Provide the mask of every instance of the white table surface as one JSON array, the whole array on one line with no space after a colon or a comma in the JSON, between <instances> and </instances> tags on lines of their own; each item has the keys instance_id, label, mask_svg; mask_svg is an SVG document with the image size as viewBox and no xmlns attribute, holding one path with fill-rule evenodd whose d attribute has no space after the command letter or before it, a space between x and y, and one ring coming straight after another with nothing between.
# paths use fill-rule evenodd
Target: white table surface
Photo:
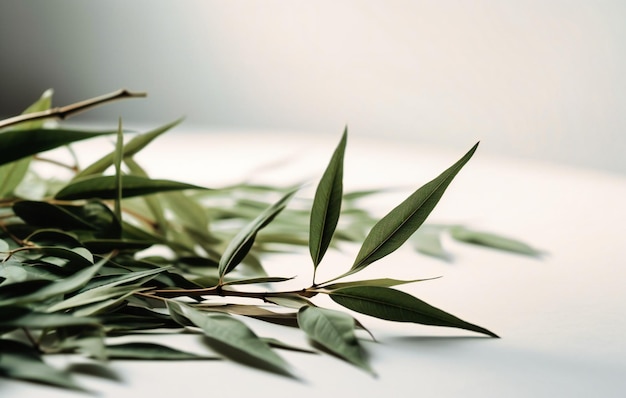
<instances>
[{"instance_id":1,"label":"white table surface","mask_svg":"<svg viewBox=\"0 0 626 398\"><path fill-rule=\"evenodd\" d=\"M358 314L357 318L373 332L379 342L364 341L377 378L330 356L281 351L281 355L292 364L299 381L227 361L112 361L110 378L79 374L76 380L102 397L308 397L331 396L366 397L402 396L449 397L626 397L626 257L624 253L626 177L526 160L516 160L483 155L481 147L452 184L427 222L455 222L516 237L549 253L538 259L447 241L443 242L455 258L449 263L418 254L406 247L366 269L359 277L418 278L440 276L444 278L400 287L429 303L495 332L503 338L497 340L460 330L385 322ZM216 133L192 134L174 132L159 138L138 157L154 178L171 178L215 187L242 179L259 182L295 182L320 176L340 136L326 135ZM438 150L406 142L392 142L350 136L347 149L344 179L346 190L377 187L401 188L366 204L382 215L421 184L430 180L462 156L466 150ZM0 397L77 397L85 395L55 388L0 379ZM269 268L279 274L299 275L305 285L310 279L310 260L306 254L278 258ZM257 334L301 345L307 345L301 331L248 320ZM347 247L344 253L334 253L318 268L319 280L347 270L357 248ZM199 337L190 335L158 336L154 339L187 350L206 350ZM63 356L49 359L59 367L88 368L89 361ZM102 145L84 144L84 148L103 153ZM323 298L318 303L335 306Z\"/></svg>"}]
</instances>

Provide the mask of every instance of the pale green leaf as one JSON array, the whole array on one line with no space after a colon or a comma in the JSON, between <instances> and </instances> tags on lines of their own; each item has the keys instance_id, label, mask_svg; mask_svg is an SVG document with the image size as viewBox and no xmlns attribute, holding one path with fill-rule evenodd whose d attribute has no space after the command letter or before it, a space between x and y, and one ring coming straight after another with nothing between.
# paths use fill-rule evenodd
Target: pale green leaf
<instances>
[{"instance_id":1,"label":"pale green leaf","mask_svg":"<svg viewBox=\"0 0 626 398\"><path fill-rule=\"evenodd\" d=\"M345 313L338 311L309 306L303 306L298 313L298 322L301 329L313 340L335 354L355 365L372 373L364 352L355 334L355 321L351 316Z\"/></svg>"},{"instance_id":2,"label":"pale green leaf","mask_svg":"<svg viewBox=\"0 0 626 398\"><path fill-rule=\"evenodd\" d=\"M229 315L207 313L196 310L184 304L173 301L168 301L168 307L171 312L177 313L188 319L196 326L200 328L213 344L214 347L223 347L228 348L223 352L235 352L246 357L256 363L260 364L270 370L282 373L289 374L288 366L286 362L249 328L242 322Z\"/></svg>"},{"instance_id":3,"label":"pale green leaf","mask_svg":"<svg viewBox=\"0 0 626 398\"><path fill-rule=\"evenodd\" d=\"M450 229L450 233L453 238L459 241L507 251L532 256L538 256L542 254L542 252L521 241L493 233L473 230L462 226L455 226Z\"/></svg>"},{"instance_id":4,"label":"pale green leaf","mask_svg":"<svg viewBox=\"0 0 626 398\"><path fill-rule=\"evenodd\" d=\"M35 349L15 340L0 339L0 376L41 383L77 390L84 390L71 377L69 373L57 369L47 364L40 358L39 354Z\"/></svg>"},{"instance_id":5,"label":"pale green leaf","mask_svg":"<svg viewBox=\"0 0 626 398\"><path fill-rule=\"evenodd\" d=\"M401 280L390 278L379 278L381 279L358 280L356 281L342 282L319 286L321 288L325 290L335 290L340 289L345 287L362 286L373 286L390 287L405 284L430 280L438 278L431 278L408 280Z\"/></svg>"},{"instance_id":6,"label":"pale green leaf","mask_svg":"<svg viewBox=\"0 0 626 398\"><path fill-rule=\"evenodd\" d=\"M214 360L219 358L210 356L194 354L159 344L142 342L127 343L110 345L106 345L106 354L109 359L142 360L205 360L210 359Z\"/></svg>"}]
</instances>

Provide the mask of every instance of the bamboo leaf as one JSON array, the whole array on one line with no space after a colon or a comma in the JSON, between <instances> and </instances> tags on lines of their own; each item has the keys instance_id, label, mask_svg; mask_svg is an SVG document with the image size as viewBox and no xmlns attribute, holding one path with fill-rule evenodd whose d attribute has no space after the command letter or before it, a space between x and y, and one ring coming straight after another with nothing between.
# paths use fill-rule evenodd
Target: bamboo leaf
<instances>
[{"instance_id":1,"label":"bamboo leaf","mask_svg":"<svg viewBox=\"0 0 626 398\"><path fill-rule=\"evenodd\" d=\"M271 222L286 206L291 197L295 194L296 190L290 190L275 203L267 208L256 218L246 226L241 229L236 236L232 239L221 257L218 268L220 279L235 268L244 258L250 250L254 242L257 233Z\"/></svg>"},{"instance_id":2,"label":"bamboo leaf","mask_svg":"<svg viewBox=\"0 0 626 398\"><path fill-rule=\"evenodd\" d=\"M75 142L107 135L116 134L117 130L109 131L88 131L57 128L35 128L27 130L11 130L0 133L0 141L2 144L0 147L0 166L20 159Z\"/></svg>"},{"instance_id":3,"label":"bamboo leaf","mask_svg":"<svg viewBox=\"0 0 626 398\"><path fill-rule=\"evenodd\" d=\"M235 352L241 354L273 371L278 371L282 373L290 374L287 363L250 329L242 322L229 315L205 313L192 308L184 304L170 301L167 304L170 311L181 315L189 320L195 325L200 328L203 332L215 346L224 346L228 348L227 352Z\"/></svg>"},{"instance_id":4,"label":"bamboo leaf","mask_svg":"<svg viewBox=\"0 0 626 398\"><path fill-rule=\"evenodd\" d=\"M182 118L151 131L134 137L128 143L123 146L122 153L122 158L131 157L140 151L155 139L172 128L179 124L182 120ZM103 173L108 168L114 164L115 154L115 150L101 158L84 169L74 177L74 180L82 179L84 177Z\"/></svg>"},{"instance_id":5,"label":"bamboo leaf","mask_svg":"<svg viewBox=\"0 0 626 398\"><path fill-rule=\"evenodd\" d=\"M119 224L121 227L122 220L121 202L123 195L122 196L123 186L123 177L121 168L124 137L122 131L122 122L120 117L118 127L116 143L114 154L115 183L114 184L115 195L114 200L114 213ZM121 228L117 232L121 235Z\"/></svg>"},{"instance_id":6,"label":"bamboo leaf","mask_svg":"<svg viewBox=\"0 0 626 398\"><path fill-rule=\"evenodd\" d=\"M309 306L303 306L298 313L298 322L300 327L311 339L342 358L359 367L372 373L372 371L367 361L362 347L361 347L355 334L355 322L353 318L347 314L338 311Z\"/></svg>"},{"instance_id":7,"label":"bamboo leaf","mask_svg":"<svg viewBox=\"0 0 626 398\"><path fill-rule=\"evenodd\" d=\"M30 166L31 158L25 156L25 158L0 166L0 197L4 197L12 193L24 179ZM46 90L39 99L25 110L22 114L26 114L30 113L43 111L49 109L51 105L52 90ZM12 127L11 131L17 131L43 127L43 120L38 120L29 122L21 123Z\"/></svg>"},{"instance_id":8,"label":"bamboo leaf","mask_svg":"<svg viewBox=\"0 0 626 398\"><path fill-rule=\"evenodd\" d=\"M70 211L67 206L62 206L40 201L32 201L25 200L15 202L12 208L16 215L28 223L35 226L64 229L70 230L75 229L93 230L98 229L94 225Z\"/></svg>"},{"instance_id":9,"label":"bamboo leaf","mask_svg":"<svg viewBox=\"0 0 626 398\"><path fill-rule=\"evenodd\" d=\"M421 300L406 293L391 288L375 286L359 286L357 287L348 287L336 290L329 293L332 300L345 307L354 311L382 319L400 322L409 322L427 325L451 327L473 331L495 337L499 337L489 330L462 320L457 317L432 306Z\"/></svg>"},{"instance_id":10,"label":"bamboo leaf","mask_svg":"<svg viewBox=\"0 0 626 398\"><path fill-rule=\"evenodd\" d=\"M113 359L140 360L205 360L210 359L214 360L220 358L208 356L199 355L183 351L159 344L140 342L129 343L110 345L106 345L106 353L108 358Z\"/></svg>"},{"instance_id":11,"label":"bamboo leaf","mask_svg":"<svg viewBox=\"0 0 626 398\"><path fill-rule=\"evenodd\" d=\"M415 249L419 252L426 255L439 258L443 260L449 261L451 257L449 253L444 249L441 240L442 228L426 228L424 225L419 228L413 237L412 242Z\"/></svg>"},{"instance_id":12,"label":"bamboo leaf","mask_svg":"<svg viewBox=\"0 0 626 398\"><path fill-rule=\"evenodd\" d=\"M15 305L43 301L49 298L75 291L86 285L89 281L109 259L105 258L91 266L81 270L68 277L52 282L46 281L46 283L38 289L27 294L21 295L17 297L0 300L0 305L4 305L8 304ZM10 288L14 290L15 286L7 285L0 286L0 291ZM22 282L19 284L26 284L33 281ZM1 292L0 297L4 296Z\"/></svg>"},{"instance_id":13,"label":"bamboo leaf","mask_svg":"<svg viewBox=\"0 0 626 398\"><path fill-rule=\"evenodd\" d=\"M6 339L0 339L0 375L28 381L36 382L66 388L77 390L85 390L74 382L69 373L58 370L47 364L42 360L36 350L18 341Z\"/></svg>"},{"instance_id":14,"label":"bamboo leaf","mask_svg":"<svg viewBox=\"0 0 626 398\"><path fill-rule=\"evenodd\" d=\"M361 280L346 282L334 283L326 285L320 286L319 287L325 290L335 290L340 289L345 287L364 286L369 286L390 287L405 284L430 280L440 278L439 277L432 278L409 280L401 280L390 278L385 278L365 280Z\"/></svg>"},{"instance_id":15,"label":"bamboo leaf","mask_svg":"<svg viewBox=\"0 0 626 398\"><path fill-rule=\"evenodd\" d=\"M67 185L56 194L55 198L59 200L69 200L98 198L103 199L114 199L117 197L115 176L94 176L73 182ZM138 176L128 175L122 175L122 196L123 198L145 195L162 192L191 189L205 190L206 188L195 185L169 180L153 179Z\"/></svg>"},{"instance_id":16,"label":"bamboo leaf","mask_svg":"<svg viewBox=\"0 0 626 398\"><path fill-rule=\"evenodd\" d=\"M346 127L338 146L333 154L329 163L317 187L312 206L310 218L309 241L309 248L314 267L317 268L328 248L337 225L341 210L341 206L343 191L343 164L347 138L347 129Z\"/></svg>"},{"instance_id":17,"label":"bamboo leaf","mask_svg":"<svg viewBox=\"0 0 626 398\"><path fill-rule=\"evenodd\" d=\"M450 233L453 238L459 241L516 253L532 256L538 256L542 254L542 252L521 241L500 235L487 232L474 230L461 226L456 226L450 229Z\"/></svg>"},{"instance_id":18,"label":"bamboo leaf","mask_svg":"<svg viewBox=\"0 0 626 398\"><path fill-rule=\"evenodd\" d=\"M450 183L460 170L469 160L477 149L478 143L472 149L453 165L437 177L420 188L384 217L373 227L363 243L351 269L344 276L358 272L373 262L391 253L400 247L422 224L434 208Z\"/></svg>"},{"instance_id":19,"label":"bamboo leaf","mask_svg":"<svg viewBox=\"0 0 626 398\"><path fill-rule=\"evenodd\" d=\"M0 328L18 328L41 329L80 326L99 326L98 320L94 318L79 317L69 314L50 314L34 311L25 307L17 306L3 306L0 312Z\"/></svg>"}]
</instances>

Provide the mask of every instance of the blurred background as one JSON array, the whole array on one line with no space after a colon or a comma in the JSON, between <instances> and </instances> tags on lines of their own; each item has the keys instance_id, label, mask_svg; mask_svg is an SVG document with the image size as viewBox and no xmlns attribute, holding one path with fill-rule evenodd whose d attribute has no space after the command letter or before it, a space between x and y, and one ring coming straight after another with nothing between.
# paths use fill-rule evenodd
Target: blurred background
<instances>
[{"instance_id":1,"label":"blurred background","mask_svg":"<svg viewBox=\"0 0 626 398\"><path fill-rule=\"evenodd\" d=\"M186 122L176 130L193 129L245 131L252 130L339 135L347 123L350 133L464 149L481 139L481 150L492 154L542 160L626 174L626 74L626 3L622 0L497 0L469 1L435 0L199 1L111 0L105 2L1 0L0 5L0 118L19 113L47 88L55 88L54 105L63 105L123 88L149 92L148 99L119 102L80 116L76 121L116 124L120 115L127 124L155 127L185 114Z\"/></svg>"}]
</instances>

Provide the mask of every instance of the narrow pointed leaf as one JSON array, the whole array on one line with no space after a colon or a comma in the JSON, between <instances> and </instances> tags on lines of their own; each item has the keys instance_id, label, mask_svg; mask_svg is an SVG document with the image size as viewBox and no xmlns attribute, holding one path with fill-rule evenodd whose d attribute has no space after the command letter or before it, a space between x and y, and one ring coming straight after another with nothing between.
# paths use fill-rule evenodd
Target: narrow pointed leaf
<instances>
[{"instance_id":1,"label":"narrow pointed leaf","mask_svg":"<svg viewBox=\"0 0 626 398\"><path fill-rule=\"evenodd\" d=\"M360 287L349 287L336 290L330 293L330 297L339 304L354 311L382 319L400 322L409 322L427 325L450 327L468 330L488 335L494 337L499 337L489 330L462 320L423 301L404 292L385 287L373 286L364 286Z\"/></svg>"},{"instance_id":2,"label":"narrow pointed leaf","mask_svg":"<svg viewBox=\"0 0 626 398\"><path fill-rule=\"evenodd\" d=\"M372 279L366 280L360 280L347 282L343 282L335 283L321 286L319 287L325 290L335 290L340 289L345 287L362 286L371 286L390 287L405 284L430 280L439 278L437 277L433 278L429 278L410 280L401 280L389 278Z\"/></svg>"},{"instance_id":3,"label":"narrow pointed leaf","mask_svg":"<svg viewBox=\"0 0 626 398\"><path fill-rule=\"evenodd\" d=\"M28 157L0 166L0 197L4 197L12 193L24 179L30 166L31 158ZM50 108L51 104L52 90L46 90L39 99L25 110L22 114L26 114L34 112L44 111ZM12 127L10 130L17 131L43 127L43 120L38 120L29 122L21 123Z\"/></svg>"},{"instance_id":4,"label":"narrow pointed leaf","mask_svg":"<svg viewBox=\"0 0 626 398\"><path fill-rule=\"evenodd\" d=\"M268 207L256 218L246 226L242 228L239 232L230 242L220 259L218 270L221 279L226 274L234 269L244 258L250 250L254 242L257 233L271 222L286 206L289 201L296 191L292 189L275 203Z\"/></svg>"},{"instance_id":5,"label":"narrow pointed leaf","mask_svg":"<svg viewBox=\"0 0 626 398\"><path fill-rule=\"evenodd\" d=\"M309 248L314 267L317 268L328 248L337 225L341 210L341 205L343 193L343 164L347 138L347 127L342 136L341 140L332 157L317 187L312 207L310 218L309 241Z\"/></svg>"},{"instance_id":6,"label":"narrow pointed leaf","mask_svg":"<svg viewBox=\"0 0 626 398\"><path fill-rule=\"evenodd\" d=\"M532 256L538 256L542 254L542 252L521 241L500 235L482 231L476 231L460 226L451 227L450 233L453 238L459 241L507 251Z\"/></svg>"},{"instance_id":7,"label":"narrow pointed leaf","mask_svg":"<svg viewBox=\"0 0 626 398\"><path fill-rule=\"evenodd\" d=\"M205 335L213 342L227 346L229 349L244 355L257 362L261 363L271 370L278 371L289 374L288 366L286 362L249 328L242 322L229 315L205 313L192 308L184 304L172 301L168 301L168 307L171 312L177 313L188 319L195 325L201 329Z\"/></svg>"},{"instance_id":8,"label":"narrow pointed leaf","mask_svg":"<svg viewBox=\"0 0 626 398\"><path fill-rule=\"evenodd\" d=\"M153 343L135 342L133 343L128 343L111 345L107 345L105 350L108 358L113 359L142 360L195 360L218 359L217 357L199 355L183 351L159 344Z\"/></svg>"},{"instance_id":9,"label":"narrow pointed leaf","mask_svg":"<svg viewBox=\"0 0 626 398\"><path fill-rule=\"evenodd\" d=\"M121 167L122 159L123 143L122 122L120 117L118 127L116 143L114 154L115 183L114 186L115 191L114 204L114 213L118 221L118 225L121 225L122 221L122 216L121 205L123 185L122 176L123 178ZM121 227L117 232L121 235Z\"/></svg>"},{"instance_id":10,"label":"narrow pointed leaf","mask_svg":"<svg viewBox=\"0 0 626 398\"><path fill-rule=\"evenodd\" d=\"M69 144L75 142L101 136L115 134L117 130L109 131L87 131L56 128L51 129L45 128L36 128L28 130L11 130L0 133L0 140L2 144L0 147L0 165L7 164L19 159Z\"/></svg>"},{"instance_id":11,"label":"narrow pointed leaf","mask_svg":"<svg viewBox=\"0 0 626 398\"><path fill-rule=\"evenodd\" d=\"M76 229L91 230L95 230L96 226L86 221L70 211L65 207L45 202L24 200L16 202L13 206L13 210L15 214L29 224L36 226L43 227L56 228L68 230Z\"/></svg>"},{"instance_id":12,"label":"narrow pointed leaf","mask_svg":"<svg viewBox=\"0 0 626 398\"><path fill-rule=\"evenodd\" d=\"M76 181L67 185L56 194L55 198L61 200L92 199L92 198L113 199L117 198L116 183L116 176L95 176ZM162 192L192 189L206 190L206 188L195 185L169 180L153 179L138 176L128 175L122 175L122 195L124 198L145 195Z\"/></svg>"},{"instance_id":13,"label":"narrow pointed leaf","mask_svg":"<svg viewBox=\"0 0 626 398\"><path fill-rule=\"evenodd\" d=\"M82 390L84 389L74 382L69 373L58 370L44 362L40 357L38 352L32 348L18 341L6 339L0 339L0 375L17 379L41 383L77 390Z\"/></svg>"},{"instance_id":14,"label":"narrow pointed leaf","mask_svg":"<svg viewBox=\"0 0 626 398\"><path fill-rule=\"evenodd\" d=\"M0 304L6 303L15 305L18 304L31 303L45 300L49 298L78 290L87 283L108 260L106 258L94 264L77 272L70 276L50 283L49 281L39 289L32 292L32 293L10 299L0 300ZM7 288L10 286L0 286L0 291ZM24 284L28 282L21 282Z\"/></svg>"},{"instance_id":15,"label":"narrow pointed leaf","mask_svg":"<svg viewBox=\"0 0 626 398\"><path fill-rule=\"evenodd\" d=\"M371 369L367 362L363 348L361 347L355 334L355 321L351 316L342 312L323 308L308 306L303 306L298 313L298 322L300 327L311 339L342 358L359 367L371 372Z\"/></svg>"},{"instance_id":16,"label":"narrow pointed leaf","mask_svg":"<svg viewBox=\"0 0 626 398\"><path fill-rule=\"evenodd\" d=\"M363 243L351 269L346 275L357 272L366 267L373 262L391 253L400 247L422 224L434 208L450 183L460 170L469 160L477 149L478 143L472 149L453 165L437 177L420 188L384 217L373 227Z\"/></svg>"},{"instance_id":17,"label":"narrow pointed leaf","mask_svg":"<svg viewBox=\"0 0 626 398\"><path fill-rule=\"evenodd\" d=\"M443 247L441 240L442 229L438 228L426 228L422 227L418 229L412 239L413 246L418 252L429 256L439 258L446 261L450 260L451 256Z\"/></svg>"},{"instance_id":18,"label":"narrow pointed leaf","mask_svg":"<svg viewBox=\"0 0 626 398\"><path fill-rule=\"evenodd\" d=\"M142 134L136 136L123 146L122 155L123 158L135 155L137 153L145 147L156 138L180 123L183 119L179 119L175 121L167 124L149 132ZM76 180L91 175L101 174L108 168L114 164L115 153L111 152L84 169L73 178Z\"/></svg>"},{"instance_id":19,"label":"narrow pointed leaf","mask_svg":"<svg viewBox=\"0 0 626 398\"><path fill-rule=\"evenodd\" d=\"M98 320L94 318L78 317L68 314L51 314L43 313L31 310L25 307L17 306L3 306L0 312L0 328L18 328L41 329L78 326L99 326Z\"/></svg>"}]
</instances>

